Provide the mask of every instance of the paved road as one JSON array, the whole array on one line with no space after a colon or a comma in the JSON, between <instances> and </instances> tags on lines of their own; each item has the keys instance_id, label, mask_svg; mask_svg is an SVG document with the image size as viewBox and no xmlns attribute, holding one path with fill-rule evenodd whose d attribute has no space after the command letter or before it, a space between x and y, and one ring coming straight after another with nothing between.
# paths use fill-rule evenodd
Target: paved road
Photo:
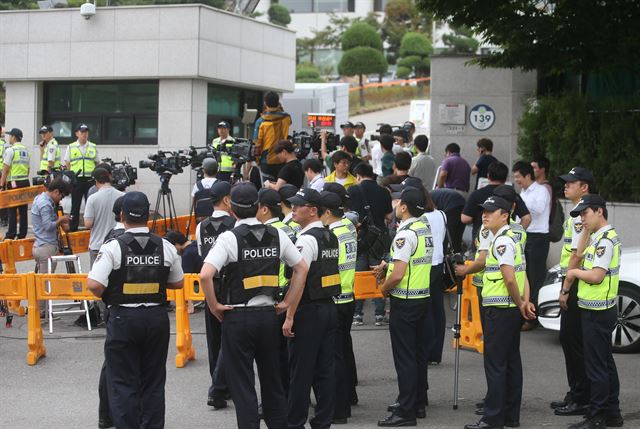
<instances>
[{"instance_id":1,"label":"paved road","mask_svg":"<svg viewBox=\"0 0 640 429\"><path fill-rule=\"evenodd\" d=\"M409 120L410 104L397 107L351 117L350 120L353 122L362 121L366 126L367 132L374 133L379 123L387 123L393 125L399 125Z\"/></svg>"},{"instance_id":2,"label":"paved road","mask_svg":"<svg viewBox=\"0 0 640 429\"><path fill-rule=\"evenodd\" d=\"M26 318L16 318L12 329L0 328L0 428L16 427L27 428L91 428L97 426L97 382L102 359L104 328L90 332L71 326L74 316L67 316L54 324L54 335L44 334L48 356L32 367L26 365ZM206 394L209 381L202 312L191 318L198 359L179 370L173 364L175 340L172 334L167 370L167 401L166 428L235 428L235 416L233 407L218 412L206 406ZM564 395L565 381L561 352L555 333L539 329L522 335L525 387L521 422L523 428L562 428L576 419L555 417L548 407L548 401ZM386 405L394 400L397 390L387 327L375 328L372 323L372 309L367 302L366 325L354 329L353 335L360 382L358 389L361 404L353 408L353 416L345 428L372 428L380 417L384 417ZM442 428L461 428L465 423L476 421L473 404L484 395L485 385L481 356L468 350L461 353L460 409L452 411L453 373L453 350L448 332L443 364L430 368L430 405L427 410L427 419L419 421L419 427ZM640 413L637 405L640 401L640 391L636 385L638 355L616 355L622 384L621 401L627 427L640 427ZM453 318L454 312L448 311L449 323Z\"/></svg>"}]
</instances>

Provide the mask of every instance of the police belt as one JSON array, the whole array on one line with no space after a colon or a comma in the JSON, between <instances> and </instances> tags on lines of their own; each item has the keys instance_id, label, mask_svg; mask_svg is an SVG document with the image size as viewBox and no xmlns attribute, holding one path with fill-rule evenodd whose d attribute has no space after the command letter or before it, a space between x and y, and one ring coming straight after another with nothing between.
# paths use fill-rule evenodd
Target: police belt
<instances>
[{"instance_id":1,"label":"police belt","mask_svg":"<svg viewBox=\"0 0 640 429\"><path fill-rule=\"evenodd\" d=\"M275 311L275 306L271 305L266 305L268 306L245 306L233 307L233 309L228 311L234 312L237 311L247 312L266 311Z\"/></svg>"}]
</instances>

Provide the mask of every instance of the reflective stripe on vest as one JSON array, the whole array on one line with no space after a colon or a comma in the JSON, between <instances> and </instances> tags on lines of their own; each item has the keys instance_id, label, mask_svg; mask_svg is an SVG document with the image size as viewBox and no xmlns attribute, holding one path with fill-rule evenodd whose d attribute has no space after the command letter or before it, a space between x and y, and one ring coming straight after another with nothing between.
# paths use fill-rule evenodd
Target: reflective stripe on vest
<instances>
[{"instance_id":1,"label":"reflective stripe on vest","mask_svg":"<svg viewBox=\"0 0 640 429\"><path fill-rule=\"evenodd\" d=\"M230 155L229 155L221 151L220 155L220 159L219 172L233 172L234 170L233 161ZM212 145L214 149L218 149L221 140L219 136L212 141ZM231 144L236 141L232 137L228 137L225 141L224 146Z\"/></svg>"},{"instance_id":2,"label":"reflective stripe on vest","mask_svg":"<svg viewBox=\"0 0 640 429\"><path fill-rule=\"evenodd\" d=\"M61 166L60 155L60 149L58 143L55 139L48 142L43 151L41 160L39 170L48 170L49 167L48 162L48 151L51 146L55 146L56 152L53 168L58 168Z\"/></svg>"},{"instance_id":3,"label":"reflective stripe on vest","mask_svg":"<svg viewBox=\"0 0 640 429\"><path fill-rule=\"evenodd\" d=\"M582 267L583 270L589 270L593 268L595 257L598 251L599 245L602 240L610 240L613 244L613 255L610 264L602 282L595 284L588 283L583 280L579 280L578 287L578 307L590 310L605 310L613 307L618 293L620 261L620 241L616 231L612 228L595 237L585 251Z\"/></svg>"},{"instance_id":4,"label":"reflective stripe on vest","mask_svg":"<svg viewBox=\"0 0 640 429\"><path fill-rule=\"evenodd\" d=\"M564 223L563 244L561 250L561 257L559 262L561 275L566 276L570 258L571 254L571 247L573 230L572 217L568 217Z\"/></svg>"},{"instance_id":5,"label":"reflective stripe on vest","mask_svg":"<svg viewBox=\"0 0 640 429\"><path fill-rule=\"evenodd\" d=\"M494 254L494 247L495 243L498 238L506 235L514 242L516 250L514 261L515 278L520 295L524 297L524 289L526 272L526 264L524 260L522 246L518 241L513 231L509 228L504 230L499 236L495 237L491 244L487 255L485 271L483 278L482 299L482 306L516 307L515 303L509 293L500 269L499 263Z\"/></svg>"},{"instance_id":6,"label":"reflective stripe on vest","mask_svg":"<svg viewBox=\"0 0 640 429\"><path fill-rule=\"evenodd\" d=\"M295 235L290 227L283 222L279 220L271 222L267 222L265 223L274 227L279 230L282 230L290 239L295 240ZM280 264L278 280L279 286L283 288L289 285L289 280L286 275L286 266L282 261Z\"/></svg>"},{"instance_id":7,"label":"reflective stripe on vest","mask_svg":"<svg viewBox=\"0 0 640 429\"><path fill-rule=\"evenodd\" d=\"M95 167L95 158L97 154L97 149L95 144L91 142L86 142L86 149L84 155L82 153L80 149L80 145L77 141L69 145L70 169L76 173L78 177L91 177Z\"/></svg>"},{"instance_id":8,"label":"reflective stripe on vest","mask_svg":"<svg viewBox=\"0 0 640 429\"><path fill-rule=\"evenodd\" d=\"M335 304L343 304L353 301L353 289L355 278L355 270L357 255L357 238L354 232L353 233L341 219L341 225L331 228L332 233L337 237L339 245L339 251L338 266L341 283L341 294L334 298ZM351 223L347 218L347 222Z\"/></svg>"},{"instance_id":9,"label":"reflective stripe on vest","mask_svg":"<svg viewBox=\"0 0 640 429\"><path fill-rule=\"evenodd\" d=\"M411 256L404 275L402 279L391 292L391 296L402 299L413 299L426 298L430 297L430 288L429 290L431 265L433 250L433 242L430 230L422 220L417 220L405 226L401 230L411 230L417 235L417 244L416 248ZM387 278L391 275L394 266L393 259L393 243L391 249L391 260L387 272Z\"/></svg>"},{"instance_id":10,"label":"reflective stripe on vest","mask_svg":"<svg viewBox=\"0 0 640 429\"><path fill-rule=\"evenodd\" d=\"M9 181L22 180L28 179L29 173L29 162L30 158L29 153L25 146L21 143L16 143L11 146L13 152L13 156L7 180Z\"/></svg>"}]
</instances>

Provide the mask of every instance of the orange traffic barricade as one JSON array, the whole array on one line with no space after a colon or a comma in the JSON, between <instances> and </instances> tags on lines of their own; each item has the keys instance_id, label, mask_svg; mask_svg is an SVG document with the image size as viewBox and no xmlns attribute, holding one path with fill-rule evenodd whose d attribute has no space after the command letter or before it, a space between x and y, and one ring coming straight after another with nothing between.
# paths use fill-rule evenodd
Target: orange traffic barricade
<instances>
[{"instance_id":1,"label":"orange traffic barricade","mask_svg":"<svg viewBox=\"0 0 640 429\"><path fill-rule=\"evenodd\" d=\"M472 275L467 275L462 283L463 292L461 302L461 326L460 347L475 350L480 353L484 352L483 332L481 323L479 301L477 293L477 289L472 283Z\"/></svg>"},{"instance_id":2,"label":"orange traffic barricade","mask_svg":"<svg viewBox=\"0 0 640 429\"><path fill-rule=\"evenodd\" d=\"M355 272L354 291L354 298L357 299L384 298L377 283L376 279L371 271L364 271L362 272Z\"/></svg>"},{"instance_id":3,"label":"orange traffic barricade","mask_svg":"<svg viewBox=\"0 0 640 429\"><path fill-rule=\"evenodd\" d=\"M36 186L33 186L21 188L0 192L0 208L5 208L16 207L27 204L31 204L36 196L43 192L46 189L41 184Z\"/></svg>"},{"instance_id":4,"label":"orange traffic barricade","mask_svg":"<svg viewBox=\"0 0 640 429\"><path fill-rule=\"evenodd\" d=\"M195 360L196 355L191 334L189 316L186 304L188 300L197 301L204 301L204 293L200 287L200 279L199 274L185 274L184 279L184 285L183 289L175 289L176 315L176 347L177 351L176 358L176 368L183 368L189 360Z\"/></svg>"}]
</instances>

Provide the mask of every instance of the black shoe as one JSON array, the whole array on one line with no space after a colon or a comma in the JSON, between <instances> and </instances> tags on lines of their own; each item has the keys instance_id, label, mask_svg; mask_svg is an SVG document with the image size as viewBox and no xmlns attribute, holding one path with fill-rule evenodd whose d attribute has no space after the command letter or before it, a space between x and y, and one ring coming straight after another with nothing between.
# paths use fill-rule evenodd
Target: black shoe
<instances>
[{"instance_id":1,"label":"black shoe","mask_svg":"<svg viewBox=\"0 0 640 429\"><path fill-rule=\"evenodd\" d=\"M416 410L415 413L417 419L422 419L426 418L426 412L425 408L420 408Z\"/></svg>"},{"instance_id":2,"label":"black shoe","mask_svg":"<svg viewBox=\"0 0 640 429\"><path fill-rule=\"evenodd\" d=\"M513 421L505 420L504 425L506 427L516 428L520 427L520 425L519 421Z\"/></svg>"},{"instance_id":3,"label":"black shoe","mask_svg":"<svg viewBox=\"0 0 640 429\"><path fill-rule=\"evenodd\" d=\"M227 408L227 402L225 399L217 397L209 397L207 403L208 406L212 406L216 409L222 409Z\"/></svg>"},{"instance_id":4,"label":"black shoe","mask_svg":"<svg viewBox=\"0 0 640 429\"><path fill-rule=\"evenodd\" d=\"M98 423L98 428L101 429L106 429L114 427L114 424L110 417L106 417L104 418L99 418Z\"/></svg>"},{"instance_id":5,"label":"black shoe","mask_svg":"<svg viewBox=\"0 0 640 429\"><path fill-rule=\"evenodd\" d=\"M485 414L485 410L484 407L480 407L475 410L475 414L478 415L483 416Z\"/></svg>"},{"instance_id":6,"label":"black shoe","mask_svg":"<svg viewBox=\"0 0 640 429\"><path fill-rule=\"evenodd\" d=\"M416 426L417 424L416 419L409 419L399 416L395 414L392 414L384 419L378 421L378 426L383 427L397 427Z\"/></svg>"},{"instance_id":7,"label":"black shoe","mask_svg":"<svg viewBox=\"0 0 640 429\"><path fill-rule=\"evenodd\" d=\"M482 420L481 420L474 424L469 424L464 426L464 429L501 429L504 427L502 426L495 426L488 423Z\"/></svg>"},{"instance_id":8,"label":"black shoe","mask_svg":"<svg viewBox=\"0 0 640 429\"><path fill-rule=\"evenodd\" d=\"M332 424L335 425L339 425L346 424L348 423L348 419L346 418L335 418L332 420Z\"/></svg>"},{"instance_id":9,"label":"black shoe","mask_svg":"<svg viewBox=\"0 0 640 429\"><path fill-rule=\"evenodd\" d=\"M387 411L393 413L397 410L398 406L399 408L399 403L397 402L394 403L389 405L388 404Z\"/></svg>"},{"instance_id":10,"label":"black shoe","mask_svg":"<svg viewBox=\"0 0 640 429\"><path fill-rule=\"evenodd\" d=\"M618 414L617 416L607 416L606 419L606 426L609 427L623 427L624 425L624 421L622 416Z\"/></svg>"},{"instance_id":11,"label":"black shoe","mask_svg":"<svg viewBox=\"0 0 640 429\"><path fill-rule=\"evenodd\" d=\"M567 406L570 401L571 403L571 394L567 393L564 398L563 400L557 401L552 401L549 406L553 409L559 408Z\"/></svg>"},{"instance_id":12,"label":"black shoe","mask_svg":"<svg viewBox=\"0 0 640 429\"><path fill-rule=\"evenodd\" d=\"M575 403L576 402L570 402L564 407L557 408L554 410L554 414L560 416L576 416L585 415L588 411L588 406Z\"/></svg>"},{"instance_id":13,"label":"black shoe","mask_svg":"<svg viewBox=\"0 0 640 429\"><path fill-rule=\"evenodd\" d=\"M602 429L607 427L606 420L603 416L598 416L596 417L586 418L582 421L569 426L568 429Z\"/></svg>"}]
</instances>

